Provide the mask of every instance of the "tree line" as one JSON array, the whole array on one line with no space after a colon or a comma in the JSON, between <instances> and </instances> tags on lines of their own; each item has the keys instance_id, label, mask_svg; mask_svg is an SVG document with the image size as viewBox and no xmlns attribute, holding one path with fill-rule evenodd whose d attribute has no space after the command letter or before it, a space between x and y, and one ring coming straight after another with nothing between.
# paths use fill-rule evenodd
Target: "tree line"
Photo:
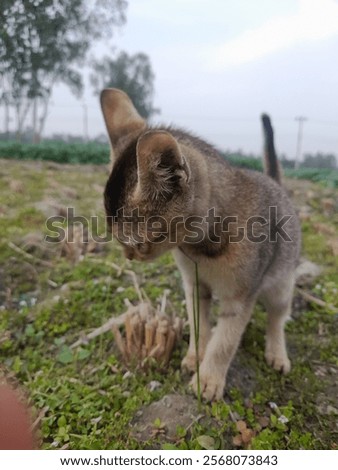
<instances>
[{"instance_id":1,"label":"tree line","mask_svg":"<svg viewBox=\"0 0 338 470\"><path fill-rule=\"evenodd\" d=\"M331 153L315 152L317 153L305 153L302 160L299 165L300 168L332 169L333 170L337 169L337 159L335 155ZM262 156L243 152L240 149L234 152L229 150L221 152L224 158L241 167L241 161L243 167L258 170L263 170ZM284 169L295 169L295 159L287 158L285 154L280 154L278 159Z\"/></svg>"},{"instance_id":2,"label":"tree line","mask_svg":"<svg viewBox=\"0 0 338 470\"><path fill-rule=\"evenodd\" d=\"M114 30L125 25L128 2L123 0L1 0L0 19L0 104L4 109L4 132L9 136L9 125L12 114L15 118L16 136L20 140L28 121L32 131L32 141L39 142L45 125L52 93L56 84L64 83L76 97L80 98L84 89L83 66L91 68L90 80L94 93L98 94L102 88L111 86L123 89L131 96L141 114L146 118L159 111L153 107L154 75L149 57L143 52L131 55L124 51L112 51L111 55L91 60L89 54L93 47L103 40L111 46Z\"/></svg>"}]
</instances>

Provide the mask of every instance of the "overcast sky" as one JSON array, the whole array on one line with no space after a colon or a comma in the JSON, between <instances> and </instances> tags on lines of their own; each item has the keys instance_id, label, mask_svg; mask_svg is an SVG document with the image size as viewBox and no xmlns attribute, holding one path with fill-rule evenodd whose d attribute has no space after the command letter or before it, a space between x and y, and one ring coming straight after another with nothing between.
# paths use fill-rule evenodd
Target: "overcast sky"
<instances>
[{"instance_id":1,"label":"overcast sky","mask_svg":"<svg viewBox=\"0 0 338 470\"><path fill-rule=\"evenodd\" d=\"M128 53L145 52L150 57L155 75L155 106L162 110L156 121L176 124L196 133L223 149L240 149L260 153L263 146L259 117L263 110L271 115L275 130L277 150L291 157L295 155L298 124L295 120L296 116L305 115L303 152L321 151L338 153L338 0L129 0L126 25L116 32L113 41L115 47ZM98 102L89 85L81 101L76 100L64 86L57 86L44 134L59 132L83 134L83 102L88 106L90 137L105 132ZM107 50L103 47L94 49L97 58L105 54Z\"/></svg>"}]
</instances>

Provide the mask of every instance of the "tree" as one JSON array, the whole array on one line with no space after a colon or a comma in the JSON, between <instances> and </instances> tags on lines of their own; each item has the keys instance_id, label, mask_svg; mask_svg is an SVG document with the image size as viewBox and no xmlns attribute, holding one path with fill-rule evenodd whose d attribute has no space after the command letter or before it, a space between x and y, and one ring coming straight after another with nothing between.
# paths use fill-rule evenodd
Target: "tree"
<instances>
[{"instance_id":1,"label":"tree","mask_svg":"<svg viewBox=\"0 0 338 470\"><path fill-rule=\"evenodd\" d=\"M334 169L337 167L337 163L335 155L331 154L325 154L318 152L315 154L306 154L304 158L304 161L301 166L303 167L310 168L325 168Z\"/></svg>"},{"instance_id":2,"label":"tree","mask_svg":"<svg viewBox=\"0 0 338 470\"><path fill-rule=\"evenodd\" d=\"M90 77L91 83L95 89L95 94L99 94L101 90L108 87L112 87L121 89L128 94L141 116L148 118L160 111L153 107L154 81L154 76L149 57L143 53L138 53L134 55L129 55L125 52L120 52L115 59L105 56L99 61L93 61L92 66L93 71Z\"/></svg>"},{"instance_id":3,"label":"tree","mask_svg":"<svg viewBox=\"0 0 338 470\"><path fill-rule=\"evenodd\" d=\"M34 132L37 137L42 131L47 115L49 100L55 83L62 82L69 86L73 93L80 95L83 87L82 78L76 67L83 62L93 42L102 38L109 38L112 34L112 27L123 24L125 19L126 0L97 0L89 2L85 0L1 0L0 21L0 76L3 87L3 92L0 98L7 107L9 102L14 108L16 113L18 134L22 131L23 125L29 111L32 110Z\"/></svg>"}]
</instances>

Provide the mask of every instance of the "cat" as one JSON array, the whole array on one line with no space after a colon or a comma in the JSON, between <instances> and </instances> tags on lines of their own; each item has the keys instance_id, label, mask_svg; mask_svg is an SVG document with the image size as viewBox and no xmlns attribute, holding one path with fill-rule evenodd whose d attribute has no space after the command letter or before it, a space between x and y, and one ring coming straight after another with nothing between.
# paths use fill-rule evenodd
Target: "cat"
<instances>
[{"instance_id":1,"label":"cat","mask_svg":"<svg viewBox=\"0 0 338 470\"><path fill-rule=\"evenodd\" d=\"M274 150L272 128L268 115L262 116L265 139L266 174L232 167L218 153L215 148L201 139L181 130L169 127L150 128L137 111L128 96L119 89L104 89L101 94L101 106L111 146L112 169L104 190L104 200L107 219L114 235L122 245L127 258L142 261L152 260L168 250L172 251L183 280L190 330L190 342L182 367L194 373L191 384L197 394L197 382L193 310L194 296L198 291L199 303L199 334L200 388L203 398L210 401L222 399L228 369L258 299L262 302L268 314L265 355L266 361L277 370L287 373L291 368L285 344L284 325L290 314L295 278L294 274L300 251L300 228L297 216L291 202L281 185L281 174ZM208 316L213 295L219 299L218 325L212 330ZM197 288L196 267L199 275Z\"/></svg>"}]
</instances>

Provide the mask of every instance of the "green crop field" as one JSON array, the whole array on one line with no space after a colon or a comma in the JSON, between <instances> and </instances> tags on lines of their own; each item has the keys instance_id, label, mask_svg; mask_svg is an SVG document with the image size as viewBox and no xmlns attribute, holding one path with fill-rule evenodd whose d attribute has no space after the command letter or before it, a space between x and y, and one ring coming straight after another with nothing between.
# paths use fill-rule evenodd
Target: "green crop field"
<instances>
[{"instance_id":1,"label":"green crop field","mask_svg":"<svg viewBox=\"0 0 338 470\"><path fill-rule=\"evenodd\" d=\"M333 188L338 188L338 170L327 169L323 168L322 169L308 168L301 168L297 170L286 169L284 172L286 176L291 178L307 180L320 183L322 185Z\"/></svg>"},{"instance_id":2,"label":"green crop field","mask_svg":"<svg viewBox=\"0 0 338 470\"><path fill-rule=\"evenodd\" d=\"M296 170L294 169L284 168L283 172L286 177L303 180L307 180L319 183L324 186L334 188L338 188L338 169L320 168L301 168ZM256 158L251 158L240 155L232 154L234 155L225 155L225 158L231 165L252 170L263 171L263 165L261 160Z\"/></svg>"},{"instance_id":3,"label":"green crop field","mask_svg":"<svg viewBox=\"0 0 338 470\"><path fill-rule=\"evenodd\" d=\"M29 160L52 161L59 163L68 163L73 164L77 163L84 164L103 164L109 162L109 149L108 145L101 144L90 142L85 144L81 143L47 142L42 142L38 144L24 144L16 142L0 142L0 158L11 159Z\"/></svg>"}]
</instances>

